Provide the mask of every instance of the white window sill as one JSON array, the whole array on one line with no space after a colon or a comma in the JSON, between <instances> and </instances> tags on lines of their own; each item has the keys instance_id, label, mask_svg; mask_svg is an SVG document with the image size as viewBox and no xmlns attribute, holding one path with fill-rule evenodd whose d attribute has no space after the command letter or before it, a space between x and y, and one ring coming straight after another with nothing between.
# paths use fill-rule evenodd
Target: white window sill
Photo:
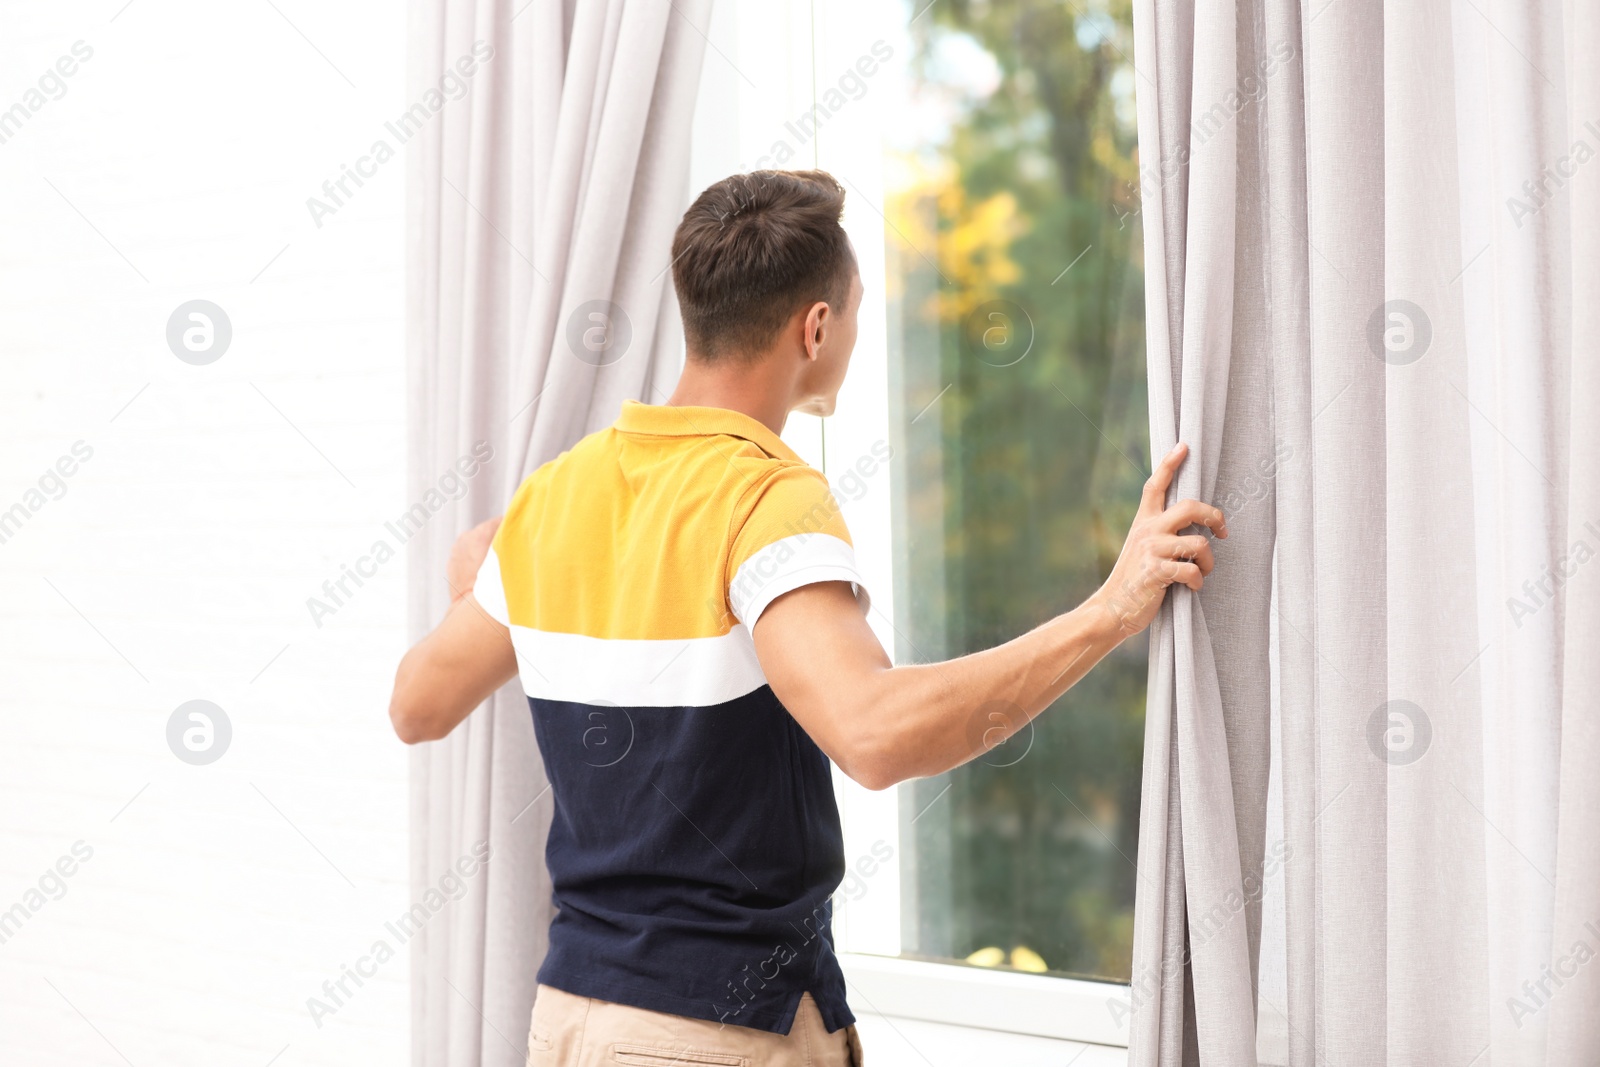
<instances>
[{"instance_id":1,"label":"white window sill","mask_svg":"<svg viewBox=\"0 0 1600 1067\"><path fill-rule=\"evenodd\" d=\"M870 1067L966 1067L998 1065L1005 1067L1128 1067L1128 1049L956 1026L948 1024L876 1015L858 1011L857 1029Z\"/></svg>"},{"instance_id":2,"label":"white window sill","mask_svg":"<svg viewBox=\"0 0 1600 1067\"><path fill-rule=\"evenodd\" d=\"M1059 1063L1064 1050L1076 1067L1110 1067L1125 1064L1131 1009L1131 991L1125 984L1027 974L856 953L839 954L851 1006L861 1018L861 1031L876 1044L874 1062L883 1067L939 1067L976 1061L963 1058L969 1048L1006 1053L1004 1061L1019 1067ZM1258 1022L1258 1061L1262 1066L1287 1064L1288 1022L1276 1008L1264 1002Z\"/></svg>"},{"instance_id":3,"label":"white window sill","mask_svg":"<svg viewBox=\"0 0 1600 1067\"><path fill-rule=\"evenodd\" d=\"M1127 1046L1130 991L1125 984L1033 975L890 957L843 953L840 957L852 1006L859 1012L994 1031L1120 1047Z\"/></svg>"}]
</instances>

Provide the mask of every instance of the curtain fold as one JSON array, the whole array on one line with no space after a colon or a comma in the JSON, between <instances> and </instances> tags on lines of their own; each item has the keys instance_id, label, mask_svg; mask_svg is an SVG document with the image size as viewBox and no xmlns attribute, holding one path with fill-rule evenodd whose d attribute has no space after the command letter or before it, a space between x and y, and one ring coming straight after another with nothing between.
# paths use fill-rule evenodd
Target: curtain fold
<instances>
[{"instance_id":1,"label":"curtain fold","mask_svg":"<svg viewBox=\"0 0 1600 1067\"><path fill-rule=\"evenodd\" d=\"M411 135L408 150L408 487L411 499L442 502L408 543L409 625L414 638L435 624L449 601L443 567L455 535L500 511L524 476L585 434L610 423L625 398L649 398L672 387L682 353L668 267L671 236L686 202L690 132L711 0L505 3L500 0L412 0L408 104L421 100L429 114ZM410 936L413 1063L456 1067L511 1067L524 1063L529 1016L552 908L542 853L552 811L525 700L509 686L441 742L418 747L412 758L410 895L429 915ZM459 496L440 495L441 479L475 449L493 451L484 473L462 479ZM491 858L468 877L456 866L477 850Z\"/></svg>"},{"instance_id":2,"label":"curtain fold","mask_svg":"<svg viewBox=\"0 0 1600 1067\"><path fill-rule=\"evenodd\" d=\"M1254 1054L1254 966L1261 898L1249 875L1262 866L1269 741L1267 692L1236 685L1266 671L1266 605L1255 594L1268 580L1271 513L1258 508L1230 518L1230 540L1218 546L1219 568L1201 596L1175 588L1153 631L1134 949L1132 1045L1156 1062L1246 1063ZM1135 10L1137 39L1159 58L1138 86L1141 144L1157 145L1157 181L1147 176L1142 193L1145 224L1152 454L1163 454L1182 439L1192 452L1174 485L1173 497L1215 498L1228 480L1243 480L1271 451L1263 348L1236 348L1232 338L1260 328L1259 309L1236 298L1258 287L1258 259L1251 256L1250 175L1243 172L1239 125L1231 122L1205 126L1203 143L1192 144L1196 102L1221 99L1235 84L1240 29L1227 6L1139 5Z\"/></svg>"},{"instance_id":3,"label":"curtain fold","mask_svg":"<svg viewBox=\"0 0 1600 1067\"><path fill-rule=\"evenodd\" d=\"M1600 1061L1600 892L1600 665L1600 475L1600 157L1600 16L1577 0L1529 3L1245 0L1235 6L1137 0L1134 11L1144 209L1153 452L1185 439L1194 450L1174 494L1214 500L1229 513L1231 538L1217 545L1218 569L1198 596L1177 589L1153 631L1134 947L1131 1064L1255 1063L1259 1032L1282 1032L1288 1063L1570 1064ZM1261 941L1262 895L1282 892L1283 932ZM1269 810L1269 768L1281 786L1281 809Z\"/></svg>"},{"instance_id":4,"label":"curtain fold","mask_svg":"<svg viewBox=\"0 0 1600 1067\"><path fill-rule=\"evenodd\" d=\"M1600 567L1587 562L1569 576L1564 598L1557 839L1552 953L1568 957L1579 942L1600 954L1600 789L1595 788L1595 768L1600 766L1600 604ZM1600 276L1600 159L1593 159L1571 178L1569 245L1571 288L1570 438L1568 442L1568 507L1564 548L1582 543L1600 553L1600 417ZM1585 0L1568 0L1561 9L1567 29L1562 58L1569 103L1567 132L1584 137L1591 148L1600 153L1600 66L1593 59L1600 51L1600 9ZM1547 1063L1600 1063L1600 967L1586 966L1564 979L1560 999L1551 1005Z\"/></svg>"}]
</instances>

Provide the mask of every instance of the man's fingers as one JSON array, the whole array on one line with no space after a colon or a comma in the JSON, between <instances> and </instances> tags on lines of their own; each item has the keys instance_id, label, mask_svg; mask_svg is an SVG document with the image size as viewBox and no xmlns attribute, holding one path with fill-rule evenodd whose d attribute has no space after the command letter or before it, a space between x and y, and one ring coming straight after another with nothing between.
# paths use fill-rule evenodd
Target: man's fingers
<instances>
[{"instance_id":1,"label":"man's fingers","mask_svg":"<svg viewBox=\"0 0 1600 1067\"><path fill-rule=\"evenodd\" d=\"M1211 529L1217 537L1226 538L1228 534L1224 514L1212 505L1188 498L1164 510L1156 521L1156 528L1167 533L1172 533L1191 525L1200 525Z\"/></svg>"},{"instance_id":2,"label":"man's fingers","mask_svg":"<svg viewBox=\"0 0 1600 1067\"><path fill-rule=\"evenodd\" d=\"M1199 567L1193 564L1185 564L1183 573L1179 581L1197 593L1202 589L1205 578Z\"/></svg>"},{"instance_id":3,"label":"man's fingers","mask_svg":"<svg viewBox=\"0 0 1600 1067\"><path fill-rule=\"evenodd\" d=\"M1215 564L1214 555L1210 544L1210 540L1202 535L1189 535L1181 539L1186 542L1186 547L1192 547L1192 552L1187 556L1191 561L1197 564L1203 576L1208 575L1213 571ZM1196 540L1199 544L1195 545Z\"/></svg>"},{"instance_id":4,"label":"man's fingers","mask_svg":"<svg viewBox=\"0 0 1600 1067\"><path fill-rule=\"evenodd\" d=\"M1182 584L1196 591L1200 590L1204 581L1204 576L1198 564L1179 560L1167 559L1158 564L1157 572L1167 584Z\"/></svg>"},{"instance_id":5,"label":"man's fingers","mask_svg":"<svg viewBox=\"0 0 1600 1067\"><path fill-rule=\"evenodd\" d=\"M1159 513L1165 505L1166 494L1177 471L1188 454L1188 446L1180 442L1160 461L1145 484L1141 501L1141 510L1151 514Z\"/></svg>"},{"instance_id":6,"label":"man's fingers","mask_svg":"<svg viewBox=\"0 0 1600 1067\"><path fill-rule=\"evenodd\" d=\"M1191 561L1198 564L1203 574L1210 574L1214 566L1214 558L1208 538L1202 535L1169 535L1156 538L1152 541L1153 550L1162 557L1184 561Z\"/></svg>"}]
</instances>

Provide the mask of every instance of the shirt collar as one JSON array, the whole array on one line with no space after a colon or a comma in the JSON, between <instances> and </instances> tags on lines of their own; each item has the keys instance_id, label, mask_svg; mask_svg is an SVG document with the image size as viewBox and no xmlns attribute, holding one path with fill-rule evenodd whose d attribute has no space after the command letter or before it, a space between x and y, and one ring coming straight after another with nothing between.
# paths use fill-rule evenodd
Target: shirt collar
<instances>
[{"instance_id":1,"label":"shirt collar","mask_svg":"<svg viewBox=\"0 0 1600 1067\"><path fill-rule=\"evenodd\" d=\"M801 458L764 424L749 416L734 410L712 407L660 405L649 405L626 399L614 427L622 432L659 436L701 436L728 435L751 442L773 457L798 462Z\"/></svg>"}]
</instances>

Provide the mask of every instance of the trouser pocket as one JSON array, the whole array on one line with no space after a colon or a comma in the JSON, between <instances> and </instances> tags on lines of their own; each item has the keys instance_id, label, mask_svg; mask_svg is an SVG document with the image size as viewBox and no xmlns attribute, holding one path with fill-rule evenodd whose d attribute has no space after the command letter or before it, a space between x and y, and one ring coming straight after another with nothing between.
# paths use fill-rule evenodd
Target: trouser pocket
<instances>
[{"instance_id":1,"label":"trouser pocket","mask_svg":"<svg viewBox=\"0 0 1600 1067\"><path fill-rule=\"evenodd\" d=\"M681 1050L629 1044L612 1045L612 1060L624 1067L751 1067L747 1057L692 1049Z\"/></svg>"}]
</instances>

